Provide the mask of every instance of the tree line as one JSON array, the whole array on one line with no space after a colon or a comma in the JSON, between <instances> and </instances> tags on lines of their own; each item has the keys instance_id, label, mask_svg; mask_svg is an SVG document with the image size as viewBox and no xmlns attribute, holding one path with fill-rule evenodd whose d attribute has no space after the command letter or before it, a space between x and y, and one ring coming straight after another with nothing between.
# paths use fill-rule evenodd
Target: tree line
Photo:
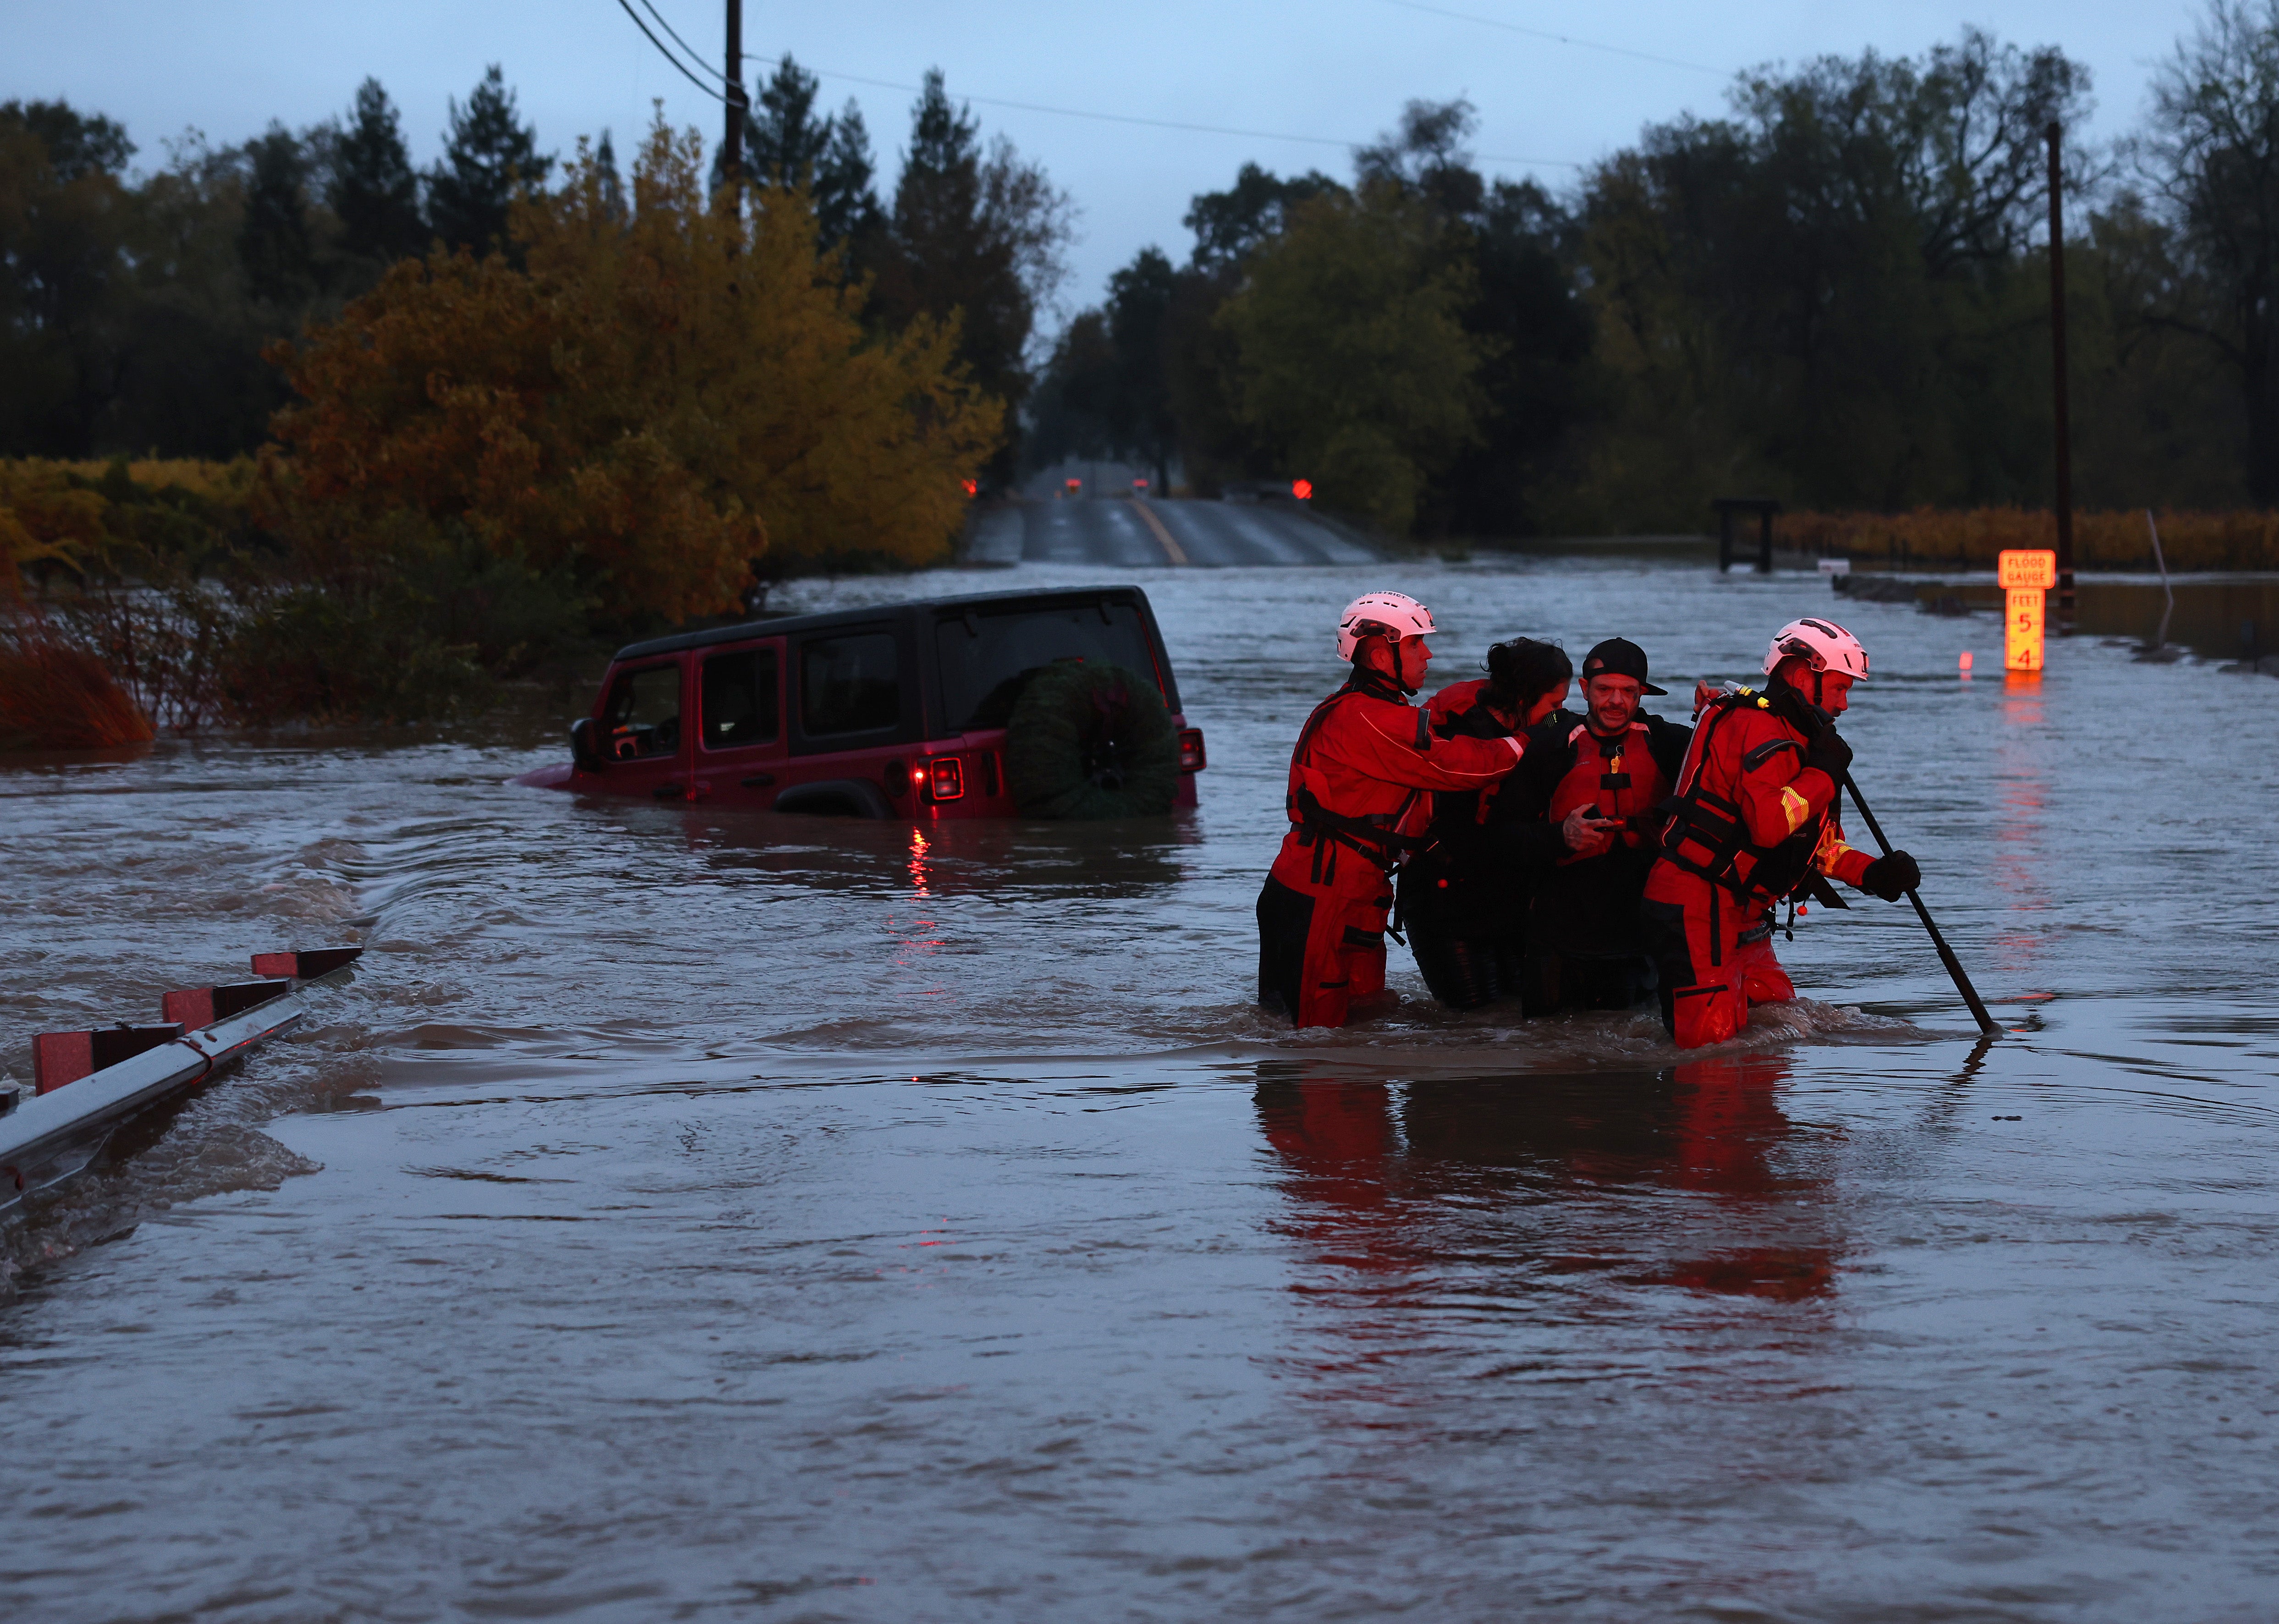
<instances>
[{"instance_id":1,"label":"tree line","mask_svg":"<svg viewBox=\"0 0 2279 1624\"><path fill-rule=\"evenodd\" d=\"M1974 28L1917 58L1836 57L1738 76L1723 114L1654 123L1563 190L1483 176L1469 153L1471 104L1418 101L1340 177L1242 165L1228 187L1192 198L1185 256L1144 249L1047 345L1039 327L1064 278L1072 208L1046 174L927 77L888 189L856 104L825 111L815 77L785 58L753 97L741 181L803 197L822 266L871 343L939 325L962 381L1001 407L1001 432L973 471L986 489L1068 455L1129 457L1208 495L1237 480L1306 477L1326 500L1399 531L1434 535L1700 530L1711 496L1761 494L1831 512L2046 504L2053 483L2045 128L2063 131L2075 499L2083 508L2279 506L2279 0L2214 0L2158 74L2142 126L2117 142L2085 142L2089 72L2054 48L2022 50ZM187 136L146 173L117 122L57 102L0 104L0 455L227 457L263 444L294 390L264 350L338 319L397 265L458 250L522 262L508 219L518 203L549 196L557 171L495 66L450 111L441 158L418 171L387 93L368 80L340 119L221 149ZM627 183L604 131L578 173L622 212Z\"/></svg>"},{"instance_id":2,"label":"tree line","mask_svg":"<svg viewBox=\"0 0 2279 1624\"><path fill-rule=\"evenodd\" d=\"M226 458L258 448L292 391L264 350L330 319L380 285L389 266L439 249L521 258L508 225L515 203L544 194L561 161L518 112L515 94L493 65L464 101L451 100L441 158L423 172L412 164L399 112L378 80L366 79L343 116L295 133L279 123L244 144L217 148L194 134L166 145L164 164L146 173L129 168L137 149L115 119L57 101L0 104L0 456L98 457L118 454ZM787 56L755 96L745 142L747 186L799 189L811 200L818 241L842 284L861 288L863 327L881 338L956 317L955 355L972 382L1009 407L1024 400L1038 313L1060 281L1072 215L1067 198L1002 137L988 142L935 72L926 76L892 194L880 197L870 139L856 106L820 112L816 79ZM586 173L623 211L625 181L606 129L585 156ZM1009 435L992 452L1001 482L1014 473Z\"/></svg>"},{"instance_id":3,"label":"tree line","mask_svg":"<svg viewBox=\"0 0 2279 1624\"><path fill-rule=\"evenodd\" d=\"M1739 76L1725 115L1654 124L1562 192L1481 176L1465 147L1476 119L1468 101L1409 103L1397 130L1356 152L1351 180L1242 166L1231 187L1193 198L1186 261L1143 250L1062 333L1032 400L1032 459L1123 455L1209 493L1236 479L1308 477L1324 498L1398 530L1435 535L1700 531L1712 496L1766 494L1822 511L2047 504L2053 476L2046 129L2062 132L2075 501L2088 507L2279 505L2279 0L2216 0L2159 73L2144 127L2116 143L2083 142L2091 75L2058 49L2020 50L1975 28L1916 58L1836 57Z\"/></svg>"}]
</instances>

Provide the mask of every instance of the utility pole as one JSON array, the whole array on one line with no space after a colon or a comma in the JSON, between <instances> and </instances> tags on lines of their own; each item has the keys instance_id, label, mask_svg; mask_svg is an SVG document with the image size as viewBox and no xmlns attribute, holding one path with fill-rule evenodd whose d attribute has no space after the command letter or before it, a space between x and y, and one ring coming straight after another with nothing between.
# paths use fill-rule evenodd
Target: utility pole
<instances>
[{"instance_id":1,"label":"utility pole","mask_svg":"<svg viewBox=\"0 0 2279 1624\"><path fill-rule=\"evenodd\" d=\"M743 150L744 127L748 117L748 99L741 74L741 0L725 0L725 75L728 84L725 100L725 127L722 149L724 185L727 194L727 211L733 218L740 219L740 199L744 165Z\"/></svg>"},{"instance_id":2,"label":"utility pole","mask_svg":"<svg viewBox=\"0 0 2279 1624\"><path fill-rule=\"evenodd\" d=\"M2070 474L2069 422L2061 187L2060 125L2053 120L2047 125L2050 237L2051 319L2053 367L2056 554L2058 608L2061 631L2070 629L2076 609Z\"/></svg>"}]
</instances>

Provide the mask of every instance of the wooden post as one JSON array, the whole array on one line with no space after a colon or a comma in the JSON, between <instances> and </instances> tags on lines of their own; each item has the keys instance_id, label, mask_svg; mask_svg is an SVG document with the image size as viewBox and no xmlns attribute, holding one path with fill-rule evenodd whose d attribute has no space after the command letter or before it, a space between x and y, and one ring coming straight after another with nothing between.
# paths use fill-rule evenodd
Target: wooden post
<instances>
[{"instance_id":1,"label":"wooden post","mask_svg":"<svg viewBox=\"0 0 2279 1624\"><path fill-rule=\"evenodd\" d=\"M1781 503L1769 497L1715 497L1712 503L1719 516L1719 573L1728 573L1735 558L1737 515L1752 512L1757 516L1760 528L1757 542L1756 573L1771 574L1773 561L1773 517L1781 511Z\"/></svg>"},{"instance_id":2,"label":"wooden post","mask_svg":"<svg viewBox=\"0 0 2279 1624\"><path fill-rule=\"evenodd\" d=\"M744 165L743 151L744 127L748 110L748 97L741 77L741 0L726 0L725 31L725 66L726 70L725 124L722 150L723 180L730 217L740 219L740 199Z\"/></svg>"},{"instance_id":3,"label":"wooden post","mask_svg":"<svg viewBox=\"0 0 2279 1624\"><path fill-rule=\"evenodd\" d=\"M2053 351L2057 594L2060 629L2069 628L2076 607L2070 474L2069 422L2060 154L2061 127L2053 120L2047 127L2050 234L2051 321Z\"/></svg>"}]
</instances>

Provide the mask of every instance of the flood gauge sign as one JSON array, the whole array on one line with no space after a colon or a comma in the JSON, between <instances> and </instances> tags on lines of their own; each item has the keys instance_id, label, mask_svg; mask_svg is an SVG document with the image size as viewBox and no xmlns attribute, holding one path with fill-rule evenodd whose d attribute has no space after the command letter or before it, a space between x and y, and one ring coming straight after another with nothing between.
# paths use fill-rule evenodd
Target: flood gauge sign
<instances>
[{"instance_id":1,"label":"flood gauge sign","mask_svg":"<svg viewBox=\"0 0 2279 1624\"><path fill-rule=\"evenodd\" d=\"M2056 584L2056 555L2053 550L2005 550L1998 554L1998 580L2006 595L2005 622L2005 666L2008 671L2037 673L2043 668L2045 625L2045 592Z\"/></svg>"}]
</instances>

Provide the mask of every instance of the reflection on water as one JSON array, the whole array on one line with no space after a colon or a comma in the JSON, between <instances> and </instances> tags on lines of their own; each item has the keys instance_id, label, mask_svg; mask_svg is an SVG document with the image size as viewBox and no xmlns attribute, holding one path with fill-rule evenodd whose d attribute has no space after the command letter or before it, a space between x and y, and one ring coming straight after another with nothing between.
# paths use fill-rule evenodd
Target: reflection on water
<instances>
[{"instance_id":1,"label":"reflection on water","mask_svg":"<svg viewBox=\"0 0 2279 1624\"><path fill-rule=\"evenodd\" d=\"M2006 672L1999 712L2001 730L1998 751L1994 881L2006 897L2007 922L1993 935L1999 968L2016 979L2030 980L2049 899L2041 877L2050 837L2044 815L2048 793L2043 769L2045 718L2041 672Z\"/></svg>"},{"instance_id":2,"label":"reflection on water","mask_svg":"<svg viewBox=\"0 0 2279 1624\"><path fill-rule=\"evenodd\" d=\"M1828 1233L1828 1181L1802 1162L1776 1166L1795 1131L1778 1099L1792 1065L1783 1054L1746 1054L1695 1060L1656 1074L1515 1077L1392 1085L1310 1074L1303 1063L1264 1062L1254 1100L1266 1140L1286 1169L1291 1233L1308 1242L1317 1262L1370 1272L1431 1268L1449 1254L1492 1263L1509 1289L1545 1275L1596 1274L1620 1286L1665 1286L1793 1302L1833 1288L1835 1246Z\"/></svg>"},{"instance_id":3,"label":"reflection on water","mask_svg":"<svg viewBox=\"0 0 2279 1624\"><path fill-rule=\"evenodd\" d=\"M910 833L910 856L908 866L916 895L920 897L929 897L927 857L929 853L929 843L922 828L913 827Z\"/></svg>"},{"instance_id":4,"label":"reflection on water","mask_svg":"<svg viewBox=\"0 0 2279 1624\"><path fill-rule=\"evenodd\" d=\"M2192 579L2174 582L2174 615L2168 615L2167 597L2159 581L2090 581L2079 588L2074 630L2079 634L2122 637L2150 643L2168 617L2167 642L2213 660L2237 661L2279 652L2279 580L2252 578L2216 581Z\"/></svg>"},{"instance_id":5,"label":"reflection on water","mask_svg":"<svg viewBox=\"0 0 2279 1624\"><path fill-rule=\"evenodd\" d=\"M1140 899L1179 881L1188 871L1179 854L1200 844L1203 836L1192 812L1139 824L1066 824L970 820L947 821L923 832L905 824L757 813L668 814L681 830L689 850L715 868L745 870L795 879L802 886L863 888L902 881L924 894L1000 894L1011 888L1104 898Z\"/></svg>"}]
</instances>

